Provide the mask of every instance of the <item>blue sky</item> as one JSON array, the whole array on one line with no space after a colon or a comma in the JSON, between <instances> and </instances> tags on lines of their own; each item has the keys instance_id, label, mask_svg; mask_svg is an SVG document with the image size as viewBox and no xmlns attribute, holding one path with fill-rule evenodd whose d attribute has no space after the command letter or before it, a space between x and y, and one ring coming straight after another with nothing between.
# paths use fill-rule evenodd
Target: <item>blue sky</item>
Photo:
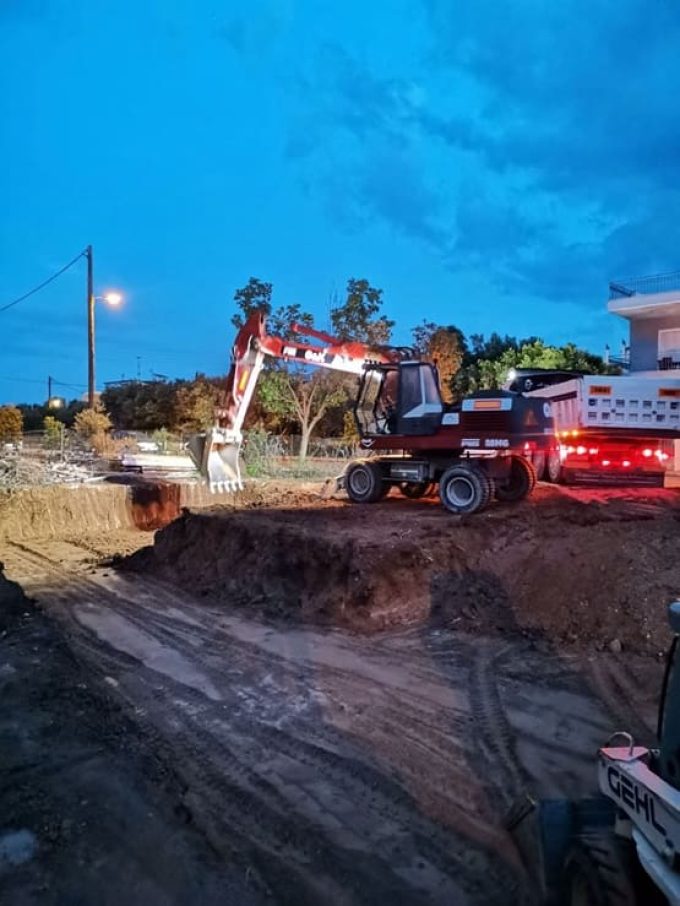
<instances>
[{"instance_id":1,"label":"blue sky","mask_svg":"<svg viewBox=\"0 0 680 906\"><path fill-rule=\"evenodd\" d=\"M475 332L543 335L549 342L575 341L598 352L625 336L625 325L604 313L609 278L680 269L680 103L680 10L672 0L561 0L376 0L370 2L318 0L4 0L0 5L0 306L42 280L90 243L94 246L97 292L116 286L127 295L123 310L97 312L97 384L138 373L177 376L226 371L231 338L232 293L252 275L273 282L275 303L301 302L324 326L331 296L351 277L365 277L384 290L386 313L397 321L395 340L406 343L411 327L425 318ZM68 397L84 390L86 381L84 262L34 297L0 315L0 401L43 400L48 374L65 383Z\"/></svg>"}]
</instances>

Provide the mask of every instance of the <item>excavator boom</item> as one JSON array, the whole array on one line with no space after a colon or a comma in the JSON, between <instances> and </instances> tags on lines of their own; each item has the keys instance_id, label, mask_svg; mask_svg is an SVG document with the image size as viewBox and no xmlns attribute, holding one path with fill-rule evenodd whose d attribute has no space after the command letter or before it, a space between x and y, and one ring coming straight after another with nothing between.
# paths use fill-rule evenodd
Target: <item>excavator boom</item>
<instances>
[{"instance_id":1,"label":"excavator boom","mask_svg":"<svg viewBox=\"0 0 680 906\"><path fill-rule=\"evenodd\" d=\"M195 435L188 441L188 450L198 470L214 491L235 491L243 487L240 471L240 453L243 436L242 429L265 359L269 357L301 365L318 367L360 376L368 362L386 362L392 360L388 351L374 350L361 343L341 341L305 325L291 325L296 334L318 340L319 345L267 335L265 315L259 311L252 314L240 330L232 347L231 366L220 402L215 411L215 425L203 434Z\"/></svg>"}]
</instances>

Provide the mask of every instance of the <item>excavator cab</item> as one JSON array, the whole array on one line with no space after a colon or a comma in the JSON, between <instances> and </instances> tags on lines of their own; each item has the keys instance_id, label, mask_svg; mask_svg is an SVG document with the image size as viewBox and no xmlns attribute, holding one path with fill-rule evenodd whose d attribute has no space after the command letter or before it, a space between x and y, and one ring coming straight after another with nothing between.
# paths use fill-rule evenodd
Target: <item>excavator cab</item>
<instances>
[{"instance_id":1,"label":"excavator cab","mask_svg":"<svg viewBox=\"0 0 680 906\"><path fill-rule=\"evenodd\" d=\"M414 436L425 436L434 434L442 421L443 406L439 391L436 370L432 364L420 362L396 363L367 365L364 370L354 411L358 430L362 437L387 435Z\"/></svg>"}]
</instances>

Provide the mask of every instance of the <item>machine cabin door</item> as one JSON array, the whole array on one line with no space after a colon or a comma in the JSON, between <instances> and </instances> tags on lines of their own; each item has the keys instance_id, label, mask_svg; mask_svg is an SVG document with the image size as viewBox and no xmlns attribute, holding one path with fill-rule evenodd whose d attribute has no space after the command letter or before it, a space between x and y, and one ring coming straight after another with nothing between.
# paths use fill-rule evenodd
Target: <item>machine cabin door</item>
<instances>
[{"instance_id":1,"label":"machine cabin door","mask_svg":"<svg viewBox=\"0 0 680 906\"><path fill-rule=\"evenodd\" d=\"M434 434L440 426L443 412L443 405L439 391L435 368L428 363L416 362L406 362L399 366L398 414L396 428L396 434L409 436L428 435Z\"/></svg>"}]
</instances>

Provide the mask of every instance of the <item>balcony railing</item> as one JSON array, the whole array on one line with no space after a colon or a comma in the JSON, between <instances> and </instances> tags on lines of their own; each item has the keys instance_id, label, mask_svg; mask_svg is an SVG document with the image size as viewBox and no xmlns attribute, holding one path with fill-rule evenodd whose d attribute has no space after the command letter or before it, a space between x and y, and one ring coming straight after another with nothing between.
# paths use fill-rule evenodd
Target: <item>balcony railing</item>
<instances>
[{"instance_id":1,"label":"balcony railing","mask_svg":"<svg viewBox=\"0 0 680 906\"><path fill-rule=\"evenodd\" d=\"M609 300L628 297L638 294L651 294L667 292L674 290L680 290L680 271L663 274L633 278L627 278L623 280L609 282Z\"/></svg>"}]
</instances>

